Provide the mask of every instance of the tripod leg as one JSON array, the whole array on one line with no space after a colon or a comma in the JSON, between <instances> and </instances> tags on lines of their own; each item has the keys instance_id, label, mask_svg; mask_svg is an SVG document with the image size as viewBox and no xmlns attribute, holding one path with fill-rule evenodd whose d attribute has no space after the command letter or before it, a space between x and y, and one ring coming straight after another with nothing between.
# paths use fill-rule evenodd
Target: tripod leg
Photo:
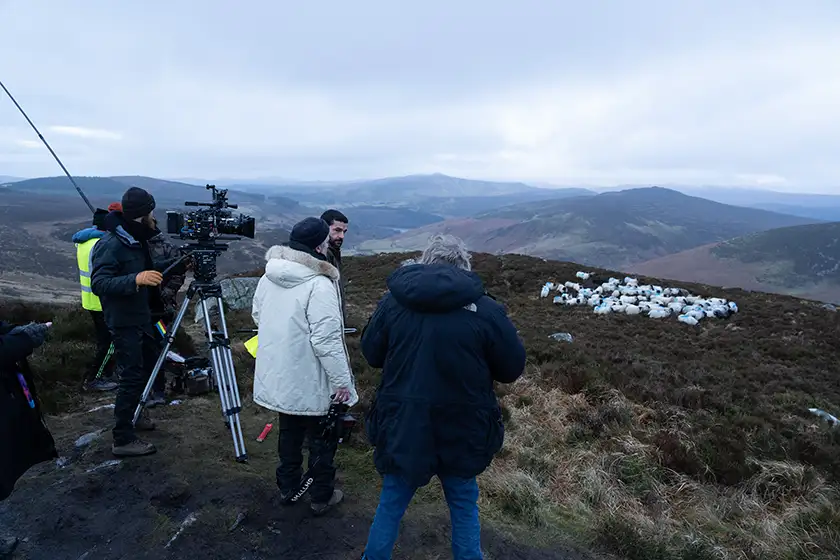
<instances>
[{"instance_id":1,"label":"tripod leg","mask_svg":"<svg viewBox=\"0 0 840 560\"><path fill-rule=\"evenodd\" d=\"M201 302L206 330L210 349L214 375L216 379L223 414L228 418L237 462L247 462L247 457L244 450L244 441L241 441L241 428L239 424L239 408L234 406L230 398L227 373L229 361L228 355L230 350L226 339L218 340L213 331L206 299L202 297ZM222 302L218 301L220 307Z\"/></svg>"},{"instance_id":2,"label":"tripod leg","mask_svg":"<svg viewBox=\"0 0 840 560\"><path fill-rule=\"evenodd\" d=\"M158 358L150 377L144 389L134 415L133 423L136 424L145 405L157 376L166 358L166 356L174 340L178 328L188 308L191 296L187 295L184 300L176 318L171 328L165 337L166 343Z\"/></svg>"},{"instance_id":3,"label":"tripod leg","mask_svg":"<svg viewBox=\"0 0 840 560\"><path fill-rule=\"evenodd\" d=\"M238 386L232 354L230 348L230 341L224 313L222 298L218 298L217 304L219 312L222 331L225 342L225 346L224 357L227 363L226 371L227 375L226 381L229 387L232 404L236 411L235 417L238 434L241 444L243 454L247 457L245 450L245 440L243 435L239 416L242 406L240 394Z\"/></svg>"}]
</instances>

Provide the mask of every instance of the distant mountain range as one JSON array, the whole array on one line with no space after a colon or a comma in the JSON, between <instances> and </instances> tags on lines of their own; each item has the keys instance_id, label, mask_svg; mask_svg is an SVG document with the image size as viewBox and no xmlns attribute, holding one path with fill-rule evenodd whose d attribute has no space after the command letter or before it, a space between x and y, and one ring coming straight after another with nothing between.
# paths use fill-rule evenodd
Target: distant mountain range
<instances>
[{"instance_id":1,"label":"distant mountain range","mask_svg":"<svg viewBox=\"0 0 840 560\"><path fill-rule=\"evenodd\" d=\"M119 201L124 191L131 186L141 187L153 194L160 204L168 206L182 206L186 200L211 201L210 193L203 187L184 183L140 176L94 177L80 176L73 179L93 204L105 208L113 201ZM73 185L65 175L31 179L27 179L0 186L4 191L30 195L46 194L57 196L67 196L75 198L81 202ZM255 203L262 202L266 196L242 192L233 192L229 195Z\"/></svg>"},{"instance_id":2,"label":"distant mountain range","mask_svg":"<svg viewBox=\"0 0 840 560\"><path fill-rule=\"evenodd\" d=\"M370 252L420 249L432 232L445 231L464 237L474 250L496 253L520 253L608 268L618 268L749 233L780 227L813 223L817 220L718 203L659 187L653 187L513 205L483 213L472 219L444 221L386 239L363 243L359 250Z\"/></svg>"},{"instance_id":3,"label":"distant mountain range","mask_svg":"<svg viewBox=\"0 0 840 560\"><path fill-rule=\"evenodd\" d=\"M239 242L218 261L223 274L260 266L267 246L287 240L290 226L305 216L318 215L329 206L344 211L351 221L345 248L347 254L421 249L433 232L450 232L463 238L472 251L524 254L661 277L809 295L818 299L834 297L833 259L836 251L833 220L835 208L840 208L840 196L787 194L758 191L705 189L710 198L692 196L669 188L643 187L599 193L584 188L541 188L518 182L477 181L437 174L339 182L288 182L281 184L221 182L217 186L229 189L229 202L239 205L238 211L257 217L257 239ZM7 272L75 279L71 233L89 223L90 215L65 175L16 181L0 181L0 257ZM210 202L203 180L197 184L140 176L75 177L95 206L103 207L118 199L130 184L152 191L158 202L158 219L163 223L165 210L190 211L184 201ZM713 197L743 201L737 205L709 199Z\"/></svg>"},{"instance_id":4,"label":"distant mountain range","mask_svg":"<svg viewBox=\"0 0 840 560\"><path fill-rule=\"evenodd\" d=\"M707 187L686 187L675 189L684 193L727 204L757 208L820 220L833 221L840 220L840 196L820 194L779 192L756 189Z\"/></svg>"}]
</instances>

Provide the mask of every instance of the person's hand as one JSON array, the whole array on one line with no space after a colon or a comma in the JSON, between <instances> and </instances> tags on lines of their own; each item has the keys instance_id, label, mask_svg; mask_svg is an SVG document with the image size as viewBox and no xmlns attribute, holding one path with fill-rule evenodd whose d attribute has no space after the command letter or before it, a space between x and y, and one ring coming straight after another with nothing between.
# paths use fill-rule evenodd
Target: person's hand
<instances>
[{"instance_id":1,"label":"person's hand","mask_svg":"<svg viewBox=\"0 0 840 560\"><path fill-rule=\"evenodd\" d=\"M44 343L46 336L51 324L37 323L32 322L26 325L19 326L12 329L8 334L13 334L22 333L27 335L32 341L36 348L40 346Z\"/></svg>"},{"instance_id":2,"label":"person's hand","mask_svg":"<svg viewBox=\"0 0 840 560\"><path fill-rule=\"evenodd\" d=\"M138 287L141 286L157 286L161 284L163 278L161 273L155 270L147 270L137 274L135 281Z\"/></svg>"},{"instance_id":3,"label":"person's hand","mask_svg":"<svg viewBox=\"0 0 840 560\"><path fill-rule=\"evenodd\" d=\"M342 387L337 390L333 398L335 402L342 403L347 402L350 398L350 390L346 387Z\"/></svg>"}]
</instances>

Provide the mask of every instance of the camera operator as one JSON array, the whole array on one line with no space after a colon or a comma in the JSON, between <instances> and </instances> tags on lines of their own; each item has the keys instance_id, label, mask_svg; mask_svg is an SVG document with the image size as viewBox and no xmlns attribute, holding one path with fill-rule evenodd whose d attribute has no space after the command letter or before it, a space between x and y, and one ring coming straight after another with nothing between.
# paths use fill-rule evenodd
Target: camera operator
<instances>
[{"instance_id":1,"label":"camera operator","mask_svg":"<svg viewBox=\"0 0 840 560\"><path fill-rule=\"evenodd\" d=\"M12 492L17 481L33 465L59 457L53 439L43 419L40 400L27 361L28 356L38 347L44 343L49 324L33 323L15 327L8 323L0 321L0 448L3 452L0 461L0 500L5 500ZM0 558L13 554L19 539L12 537L0 537Z\"/></svg>"},{"instance_id":2,"label":"camera operator","mask_svg":"<svg viewBox=\"0 0 840 560\"><path fill-rule=\"evenodd\" d=\"M432 237L418 264L408 264L393 272L387 280L388 291L362 333L362 353L373 368L383 368L381 383L365 422L368 438L375 448L374 463L384 480L381 495L363 558L370 560L390 559L402 518L417 489L426 485L435 474L441 481L451 516L453 557L481 559L477 475L483 472L503 445L504 433L501 410L494 392L493 382L512 383L522 374L525 364L525 349L503 307L486 294L481 279L471 271L470 255L460 239L445 234Z\"/></svg>"},{"instance_id":3,"label":"camera operator","mask_svg":"<svg viewBox=\"0 0 840 560\"><path fill-rule=\"evenodd\" d=\"M107 233L94 248L91 288L101 301L106 322L113 335L116 359L121 371L116 399L112 454L122 457L149 455L156 452L154 445L139 439L134 430L153 430L155 426L144 409L135 427L132 422L135 410L161 349L159 334L154 327L153 310L160 313L163 308L159 287L163 280L161 272L170 262L154 262L148 242L159 233L152 215L155 205L153 196L141 188L131 187L122 196L122 212L112 211L105 219ZM173 272L183 273L182 269Z\"/></svg>"},{"instance_id":4,"label":"camera operator","mask_svg":"<svg viewBox=\"0 0 840 560\"><path fill-rule=\"evenodd\" d=\"M310 216L294 226L287 246L273 246L266 254L265 274L260 279L252 302L252 316L258 328L259 348L256 357L254 385L254 403L279 413L278 453L280 461L275 475L283 502L288 504L300 486L303 442L309 434L309 465L314 480L311 489L311 510L319 516L343 500L343 493L335 487L334 458L338 442L322 436L320 428L329 410L333 393L336 401L352 406L358 401L343 332L338 270L327 261L329 227L324 220Z\"/></svg>"}]
</instances>

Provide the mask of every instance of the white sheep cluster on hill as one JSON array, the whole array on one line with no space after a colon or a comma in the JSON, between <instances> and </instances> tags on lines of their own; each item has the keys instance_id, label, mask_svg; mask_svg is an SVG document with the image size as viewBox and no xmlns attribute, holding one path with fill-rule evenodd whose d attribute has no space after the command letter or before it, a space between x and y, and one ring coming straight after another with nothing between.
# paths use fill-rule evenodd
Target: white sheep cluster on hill
<instances>
[{"instance_id":1,"label":"white sheep cluster on hill","mask_svg":"<svg viewBox=\"0 0 840 560\"><path fill-rule=\"evenodd\" d=\"M616 278L612 278L596 287L583 287L580 283L574 282L559 284L548 282L542 287L541 298L547 298L553 290L560 293L552 299L555 304L570 306L591 306L595 314L622 313L632 315L647 314L649 318L662 319L675 315L679 321L696 326L703 318L725 318L738 311L737 303L721 298L704 298L690 294L687 290L653 285L639 285L638 279L627 277L622 281ZM575 275L582 281L590 280L591 273L579 272Z\"/></svg>"}]
</instances>

